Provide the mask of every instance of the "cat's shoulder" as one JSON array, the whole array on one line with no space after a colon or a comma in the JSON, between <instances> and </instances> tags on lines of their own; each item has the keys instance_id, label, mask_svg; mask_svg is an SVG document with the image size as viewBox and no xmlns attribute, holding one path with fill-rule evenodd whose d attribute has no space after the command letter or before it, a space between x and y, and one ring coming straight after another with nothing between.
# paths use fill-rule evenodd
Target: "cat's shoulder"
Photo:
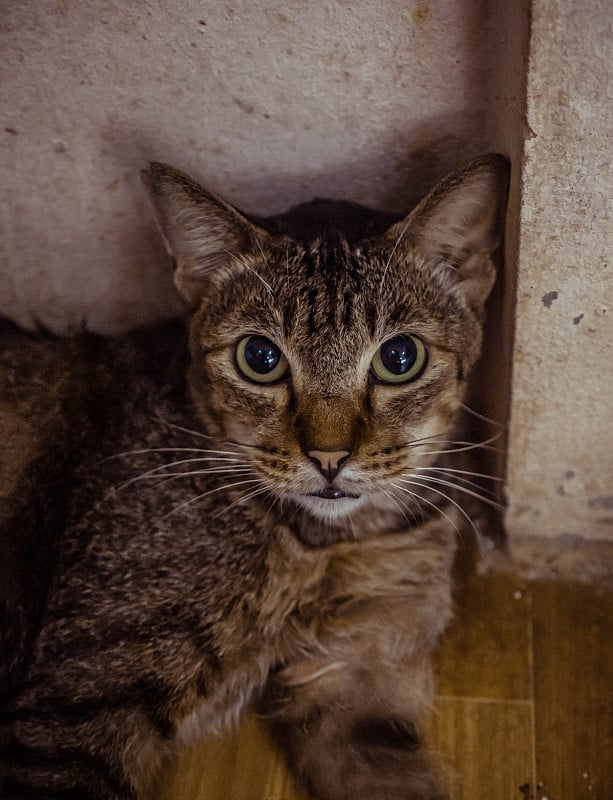
<instances>
[{"instance_id":1,"label":"cat's shoulder","mask_svg":"<svg viewBox=\"0 0 613 800\"><path fill-rule=\"evenodd\" d=\"M81 465L117 448L126 431L145 419L146 412L181 402L187 350L185 324L181 321L164 322L111 338L84 332L71 336L56 336L41 327L37 332L24 331L6 319L0 319L0 486L0 548L4 556L0 561L0 699L11 691L20 674L37 626L54 566L58 536L71 508L91 505L75 476Z\"/></svg>"},{"instance_id":2,"label":"cat's shoulder","mask_svg":"<svg viewBox=\"0 0 613 800\"><path fill-rule=\"evenodd\" d=\"M68 335L56 335L40 324L35 331L24 330L5 318L0 318L0 403L19 396L22 410L40 395L49 396L68 380L81 381L84 387L89 379L100 381L106 376L114 380L122 374L135 376L139 374L164 377L164 369L176 361L183 365L187 358L187 334L185 320L172 319L134 329L115 336L97 334L85 330Z\"/></svg>"}]
</instances>

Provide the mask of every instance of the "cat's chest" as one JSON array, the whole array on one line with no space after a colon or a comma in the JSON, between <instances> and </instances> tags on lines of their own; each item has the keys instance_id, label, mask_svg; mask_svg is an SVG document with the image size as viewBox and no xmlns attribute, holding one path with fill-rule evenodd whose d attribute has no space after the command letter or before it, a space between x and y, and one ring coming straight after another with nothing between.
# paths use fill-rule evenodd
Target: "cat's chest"
<instances>
[{"instance_id":1,"label":"cat's chest","mask_svg":"<svg viewBox=\"0 0 613 800\"><path fill-rule=\"evenodd\" d=\"M389 644L388 658L402 657L404 643L410 649L416 630L421 630L434 641L449 618L450 606L447 577L453 552L450 536L442 532L439 544L432 544L432 531L385 537L381 540L317 549L304 548L286 528L280 527L270 532L271 544L266 556L265 579L245 595L224 621L224 632L227 636L223 674L219 683L206 699L199 698L178 726L178 739L186 744L204 735L218 732L237 721L244 710L260 694L273 671L291 685L317 679L331 670L343 668L348 658L366 658L373 645L385 652ZM382 625L381 620L386 617L390 625Z\"/></svg>"},{"instance_id":2,"label":"cat's chest","mask_svg":"<svg viewBox=\"0 0 613 800\"><path fill-rule=\"evenodd\" d=\"M269 543L257 566L258 577L254 579L255 571L240 589L234 586L234 597L217 627L217 647L223 655L220 672L208 695L196 697L185 705L186 712L178 725L177 738L180 743L188 744L205 735L215 734L236 723L243 712L261 692L272 670L294 659L298 653L317 652L320 647L315 623L317 599L325 586L328 557L323 553L301 551L301 546L284 530L279 538L279 530L268 529L261 524L256 528L259 536L268 537Z\"/></svg>"}]
</instances>

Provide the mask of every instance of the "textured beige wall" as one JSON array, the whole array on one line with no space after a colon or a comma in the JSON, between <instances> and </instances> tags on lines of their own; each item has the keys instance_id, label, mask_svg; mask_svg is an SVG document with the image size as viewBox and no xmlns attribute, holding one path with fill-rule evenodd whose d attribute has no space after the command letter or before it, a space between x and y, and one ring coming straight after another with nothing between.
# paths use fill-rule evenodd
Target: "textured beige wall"
<instances>
[{"instance_id":1,"label":"textured beige wall","mask_svg":"<svg viewBox=\"0 0 613 800\"><path fill-rule=\"evenodd\" d=\"M316 195L344 197L395 210L411 204L444 172L489 147L491 50L501 46L493 35L489 0L446 2L379 0L260 0L185 0L181 2L100 0L6 0L1 4L0 41L2 52L0 179L5 193L0 230L0 311L29 326L36 320L59 332L79 325L110 332L179 308L139 184L138 170L149 159L165 160L190 172L247 210L276 211Z\"/></svg>"},{"instance_id":2,"label":"textured beige wall","mask_svg":"<svg viewBox=\"0 0 613 800\"><path fill-rule=\"evenodd\" d=\"M611 135L613 130L613 7L609 1L535 0L533 6L527 105L531 133L525 144L519 249L517 311L508 460L508 531L513 535L565 536L613 540L613 232Z\"/></svg>"}]
</instances>

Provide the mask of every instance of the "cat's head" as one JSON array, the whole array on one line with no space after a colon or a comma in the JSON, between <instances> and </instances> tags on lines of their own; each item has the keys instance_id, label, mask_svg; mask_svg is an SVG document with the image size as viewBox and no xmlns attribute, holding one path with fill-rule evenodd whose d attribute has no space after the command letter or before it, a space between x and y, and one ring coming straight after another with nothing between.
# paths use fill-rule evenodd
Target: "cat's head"
<instances>
[{"instance_id":1,"label":"cat's head","mask_svg":"<svg viewBox=\"0 0 613 800\"><path fill-rule=\"evenodd\" d=\"M507 160L496 154L476 159L443 180L408 216L374 235L344 235L329 220L349 207L320 202L299 207L282 224L274 220L250 222L232 206L171 167L154 162L144 174L166 245L175 262L176 286L193 309L190 332L192 398L209 432L238 452L248 468L245 490L300 512L314 527L346 527L353 536L419 508L415 498L431 487L429 470L443 449L464 393L467 374L479 355L484 304L496 277L492 257L500 241L508 175ZM288 220L308 219L311 232L318 215L322 217L319 237L291 231Z\"/></svg>"}]
</instances>

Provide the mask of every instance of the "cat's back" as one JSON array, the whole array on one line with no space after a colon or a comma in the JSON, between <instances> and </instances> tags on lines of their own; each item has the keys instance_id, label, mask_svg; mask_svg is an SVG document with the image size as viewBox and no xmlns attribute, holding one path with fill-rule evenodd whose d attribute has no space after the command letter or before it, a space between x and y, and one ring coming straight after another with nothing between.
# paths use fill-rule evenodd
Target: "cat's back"
<instances>
[{"instance_id":1,"label":"cat's back","mask_svg":"<svg viewBox=\"0 0 613 800\"><path fill-rule=\"evenodd\" d=\"M160 355L159 364L165 364L166 349L181 350L182 326L170 325L121 337L114 340L87 334L64 338L26 333L5 320L0 320L0 539L3 557L0 561L0 699L13 689L35 636L55 566L59 540L67 522L92 504L87 485L78 475L85 462L114 449L125 434L126 422L136 407L154 401L169 379L152 354Z\"/></svg>"},{"instance_id":2,"label":"cat's back","mask_svg":"<svg viewBox=\"0 0 613 800\"><path fill-rule=\"evenodd\" d=\"M20 330L7 321L0 320L0 504L0 539L3 557L0 561L0 699L13 688L29 648L42 608L52 569L55 541L67 494L67 475L71 458L71 429L67 412L78 385L70 378L70 366L75 360L74 342L34 336Z\"/></svg>"}]
</instances>

